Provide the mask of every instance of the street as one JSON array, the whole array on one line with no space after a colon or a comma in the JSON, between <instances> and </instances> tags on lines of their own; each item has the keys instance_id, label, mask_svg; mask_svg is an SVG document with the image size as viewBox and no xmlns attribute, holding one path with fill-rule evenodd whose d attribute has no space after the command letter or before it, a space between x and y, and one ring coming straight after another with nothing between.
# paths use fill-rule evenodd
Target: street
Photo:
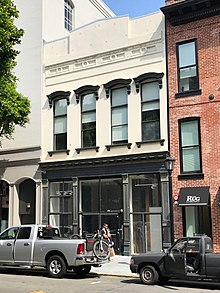
<instances>
[{"instance_id":1,"label":"street","mask_svg":"<svg viewBox=\"0 0 220 293\"><path fill-rule=\"evenodd\" d=\"M100 275L95 273L91 273L85 277L79 277L72 273L68 273L63 279L54 279L48 278L46 272L33 270L29 271L7 270L0 270L0 292L4 293L58 293L63 292L67 293L88 292L132 292L138 293L140 292L161 293L175 292L182 293L216 292L220 292L220 284L215 283L190 283L173 281L168 283L167 285L163 285L149 286L141 284L139 278L106 276Z\"/></svg>"}]
</instances>

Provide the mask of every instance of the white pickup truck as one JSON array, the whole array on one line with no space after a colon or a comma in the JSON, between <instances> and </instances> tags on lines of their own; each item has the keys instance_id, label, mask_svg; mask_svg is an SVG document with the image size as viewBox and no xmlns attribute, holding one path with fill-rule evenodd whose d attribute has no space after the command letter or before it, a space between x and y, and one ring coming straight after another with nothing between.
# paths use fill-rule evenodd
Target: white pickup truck
<instances>
[{"instance_id":1,"label":"white pickup truck","mask_svg":"<svg viewBox=\"0 0 220 293\"><path fill-rule=\"evenodd\" d=\"M42 267L46 268L50 277L59 278L63 277L68 269L73 271L79 275L84 275L90 272L92 266L100 266L103 262L94 256L92 248L87 247L92 243L87 243L87 239L73 239L61 238L58 227L54 227L42 225L22 225L20 226L13 226L3 231L0 235L0 267L9 268L27 268Z\"/></svg>"}]
</instances>

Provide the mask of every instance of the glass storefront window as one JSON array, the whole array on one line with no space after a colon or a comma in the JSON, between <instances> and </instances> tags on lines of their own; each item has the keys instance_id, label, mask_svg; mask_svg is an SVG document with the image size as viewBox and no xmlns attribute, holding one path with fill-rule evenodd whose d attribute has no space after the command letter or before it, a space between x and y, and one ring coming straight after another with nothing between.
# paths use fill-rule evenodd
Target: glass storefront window
<instances>
[{"instance_id":1,"label":"glass storefront window","mask_svg":"<svg viewBox=\"0 0 220 293\"><path fill-rule=\"evenodd\" d=\"M53 225L54 226L59 226L61 229L61 233L64 235L71 234L71 230L73 222L73 199L72 186L72 182L68 181L70 182L54 182L50 183L50 188L49 209L49 224Z\"/></svg>"}]
</instances>

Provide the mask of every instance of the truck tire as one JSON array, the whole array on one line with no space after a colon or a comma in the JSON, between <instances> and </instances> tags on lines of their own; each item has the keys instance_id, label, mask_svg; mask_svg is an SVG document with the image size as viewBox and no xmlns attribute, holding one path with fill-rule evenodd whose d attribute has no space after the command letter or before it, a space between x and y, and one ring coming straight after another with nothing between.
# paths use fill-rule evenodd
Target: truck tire
<instances>
[{"instance_id":1,"label":"truck tire","mask_svg":"<svg viewBox=\"0 0 220 293\"><path fill-rule=\"evenodd\" d=\"M63 258L57 255L54 255L49 258L47 262L47 271L49 276L53 278L60 278L64 276L66 272L67 268L66 269L66 264Z\"/></svg>"},{"instance_id":2,"label":"truck tire","mask_svg":"<svg viewBox=\"0 0 220 293\"><path fill-rule=\"evenodd\" d=\"M82 266L74 267L73 269L76 274L80 276L83 276L89 273L91 269L91 266L89 265L85 265L87 266Z\"/></svg>"},{"instance_id":3,"label":"truck tire","mask_svg":"<svg viewBox=\"0 0 220 293\"><path fill-rule=\"evenodd\" d=\"M156 270L153 266L148 266L148 265L144 267L140 270L140 279L142 283L149 285L153 285L157 283L159 278L158 272Z\"/></svg>"}]
</instances>

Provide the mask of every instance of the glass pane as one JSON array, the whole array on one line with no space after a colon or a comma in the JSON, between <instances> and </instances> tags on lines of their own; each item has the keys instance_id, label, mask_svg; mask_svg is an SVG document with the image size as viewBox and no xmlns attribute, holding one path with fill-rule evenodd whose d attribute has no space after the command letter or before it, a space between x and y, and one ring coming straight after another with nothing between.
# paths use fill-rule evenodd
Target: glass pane
<instances>
[{"instance_id":1,"label":"glass pane","mask_svg":"<svg viewBox=\"0 0 220 293\"><path fill-rule=\"evenodd\" d=\"M180 69L180 79L185 79L191 77L195 77L197 74L196 70L196 66L192 66L194 67L191 67Z\"/></svg>"},{"instance_id":2,"label":"glass pane","mask_svg":"<svg viewBox=\"0 0 220 293\"><path fill-rule=\"evenodd\" d=\"M111 91L111 98L112 106L116 106L123 105L127 104L127 89L125 86L124 88L114 89Z\"/></svg>"},{"instance_id":3,"label":"glass pane","mask_svg":"<svg viewBox=\"0 0 220 293\"><path fill-rule=\"evenodd\" d=\"M180 45L179 46L179 67L183 67L192 65L196 64L195 53L195 42L191 42L187 43L184 44Z\"/></svg>"},{"instance_id":4,"label":"glass pane","mask_svg":"<svg viewBox=\"0 0 220 293\"><path fill-rule=\"evenodd\" d=\"M142 140L144 141L151 140L160 139L160 125L159 121L153 121L151 122L146 122L142 124Z\"/></svg>"},{"instance_id":5,"label":"glass pane","mask_svg":"<svg viewBox=\"0 0 220 293\"><path fill-rule=\"evenodd\" d=\"M197 75L196 77L192 77L180 80L179 83L179 91L182 92L188 91L191 90L197 90L198 88L198 82Z\"/></svg>"},{"instance_id":6,"label":"glass pane","mask_svg":"<svg viewBox=\"0 0 220 293\"><path fill-rule=\"evenodd\" d=\"M83 146L83 147L87 147L96 146L96 130L94 127L93 129L91 125L85 124L87 125L83 125L83 127L88 126L88 130L84 130L82 134L83 136L82 140ZM92 128L89 128L90 127Z\"/></svg>"},{"instance_id":7,"label":"glass pane","mask_svg":"<svg viewBox=\"0 0 220 293\"><path fill-rule=\"evenodd\" d=\"M201 171L200 162L200 158L199 147L189 147L191 148L187 148L183 149L183 172Z\"/></svg>"},{"instance_id":8,"label":"glass pane","mask_svg":"<svg viewBox=\"0 0 220 293\"><path fill-rule=\"evenodd\" d=\"M142 122L146 122L149 121L149 122L153 120L159 120L160 116L158 115L160 115L160 111L158 110L154 110L150 111L143 111L142 114Z\"/></svg>"},{"instance_id":9,"label":"glass pane","mask_svg":"<svg viewBox=\"0 0 220 293\"><path fill-rule=\"evenodd\" d=\"M101 228L102 227L99 227L98 215L83 215L83 235L86 236L86 234L94 234L97 230Z\"/></svg>"},{"instance_id":10,"label":"glass pane","mask_svg":"<svg viewBox=\"0 0 220 293\"><path fill-rule=\"evenodd\" d=\"M72 196L72 183L70 180L69 182L65 182L61 183L63 184L63 195L66 196Z\"/></svg>"},{"instance_id":11,"label":"glass pane","mask_svg":"<svg viewBox=\"0 0 220 293\"><path fill-rule=\"evenodd\" d=\"M152 110L159 109L160 105L159 106L159 101L157 102L156 100L155 102L143 103L142 106L142 111L148 111Z\"/></svg>"},{"instance_id":12,"label":"glass pane","mask_svg":"<svg viewBox=\"0 0 220 293\"><path fill-rule=\"evenodd\" d=\"M82 116L82 123L86 123L96 121L96 113L94 112L91 112L87 113L83 113Z\"/></svg>"},{"instance_id":13,"label":"glass pane","mask_svg":"<svg viewBox=\"0 0 220 293\"><path fill-rule=\"evenodd\" d=\"M68 114L67 113L67 103L66 99L62 99L55 101L55 116L62 115Z\"/></svg>"},{"instance_id":14,"label":"glass pane","mask_svg":"<svg viewBox=\"0 0 220 293\"><path fill-rule=\"evenodd\" d=\"M89 180L87 181L82 181L81 184L82 202L82 208L83 212L98 212L99 210L99 196L98 198L99 192L99 184L98 180Z\"/></svg>"},{"instance_id":15,"label":"glass pane","mask_svg":"<svg viewBox=\"0 0 220 293\"><path fill-rule=\"evenodd\" d=\"M149 212L149 208L152 207L161 207L161 197L159 192L158 191L158 177L149 175L148 178L142 178L140 177L136 179L132 179L132 200L133 212Z\"/></svg>"},{"instance_id":16,"label":"glass pane","mask_svg":"<svg viewBox=\"0 0 220 293\"><path fill-rule=\"evenodd\" d=\"M198 121L195 120L195 121L182 122L181 125L181 131L182 147L194 145L198 145L199 144L198 129Z\"/></svg>"},{"instance_id":17,"label":"glass pane","mask_svg":"<svg viewBox=\"0 0 220 293\"><path fill-rule=\"evenodd\" d=\"M55 118L55 130L54 128L55 134L63 133L67 132L67 117L65 116L66 117Z\"/></svg>"},{"instance_id":18,"label":"glass pane","mask_svg":"<svg viewBox=\"0 0 220 293\"><path fill-rule=\"evenodd\" d=\"M112 128L112 140L113 142L117 141L126 140L128 139L128 126L126 125L124 126L119 126Z\"/></svg>"},{"instance_id":19,"label":"glass pane","mask_svg":"<svg viewBox=\"0 0 220 293\"><path fill-rule=\"evenodd\" d=\"M145 237L144 224L142 220L142 215L134 215L133 218L133 241L134 253L141 253L146 251L145 247L146 247L145 241Z\"/></svg>"},{"instance_id":20,"label":"glass pane","mask_svg":"<svg viewBox=\"0 0 220 293\"><path fill-rule=\"evenodd\" d=\"M60 182L51 182L50 185L50 195L53 196L60 196L60 190L62 190L62 183Z\"/></svg>"},{"instance_id":21,"label":"glass pane","mask_svg":"<svg viewBox=\"0 0 220 293\"><path fill-rule=\"evenodd\" d=\"M142 84L142 101L148 101L156 99L159 99L159 87L158 82L150 82L152 83L148 83Z\"/></svg>"},{"instance_id":22,"label":"glass pane","mask_svg":"<svg viewBox=\"0 0 220 293\"><path fill-rule=\"evenodd\" d=\"M49 224L53 226L60 226L60 216L58 215L49 215Z\"/></svg>"},{"instance_id":23,"label":"glass pane","mask_svg":"<svg viewBox=\"0 0 220 293\"><path fill-rule=\"evenodd\" d=\"M50 213L56 213L61 211L60 208L60 198L58 197L54 198L50 198Z\"/></svg>"},{"instance_id":24,"label":"glass pane","mask_svg":"<svg viewBox=\"0 0 220 293\"><path fill-rule=\"evenodd\" d=\"M96 108L96 99L94 94L92 93L90 94L86 94L88 95L83 96L82 103L82 111L95 110Z\"/></svg>"},{"instance_id":25,"label":"glass pane","mask_svg":"<svg viewBox=\"0 0 220 293\"><path fill-rule=\"evenodd\" d=\"M72 212L73 208L73 202L72 197L63 197L62 201L60 202L62 203L61 207L61 211L64 212Z\"/></svg>"},{"instance_id":26,"label":"glass pane","mask_svg":"<svg viewBox=\"0 0 220 293\"><path fill-rule=\"evenodd\" d=\"M112 110L112 126L116 125L127 124L128 120L127 113L127 107L119 107L121 108L113 109Z\"/></svg>"},{"instance_id":27,"label":"glass pane","mask_svg":"<svg viewBox=\"0 0 220 293\"><path fill-rule=\"evenodd\" d=\"M56 150L66 150L67 148L67 134L65 133L63 134L57 134L55 138L56 148Z\"/></svg>"},{"instance_id":28,"label":"glass pane","mask_svg":"<svg viewBox=\"0 0 220 293\"><path fill-rule=\"evenodd\" d=\"M123 209L122 198L122 180L120 179L102 179L101 182L101 201L100 199L101 205L101 210L102 212L119 211L122 209Z\"/></svg>"}]
</instances>

